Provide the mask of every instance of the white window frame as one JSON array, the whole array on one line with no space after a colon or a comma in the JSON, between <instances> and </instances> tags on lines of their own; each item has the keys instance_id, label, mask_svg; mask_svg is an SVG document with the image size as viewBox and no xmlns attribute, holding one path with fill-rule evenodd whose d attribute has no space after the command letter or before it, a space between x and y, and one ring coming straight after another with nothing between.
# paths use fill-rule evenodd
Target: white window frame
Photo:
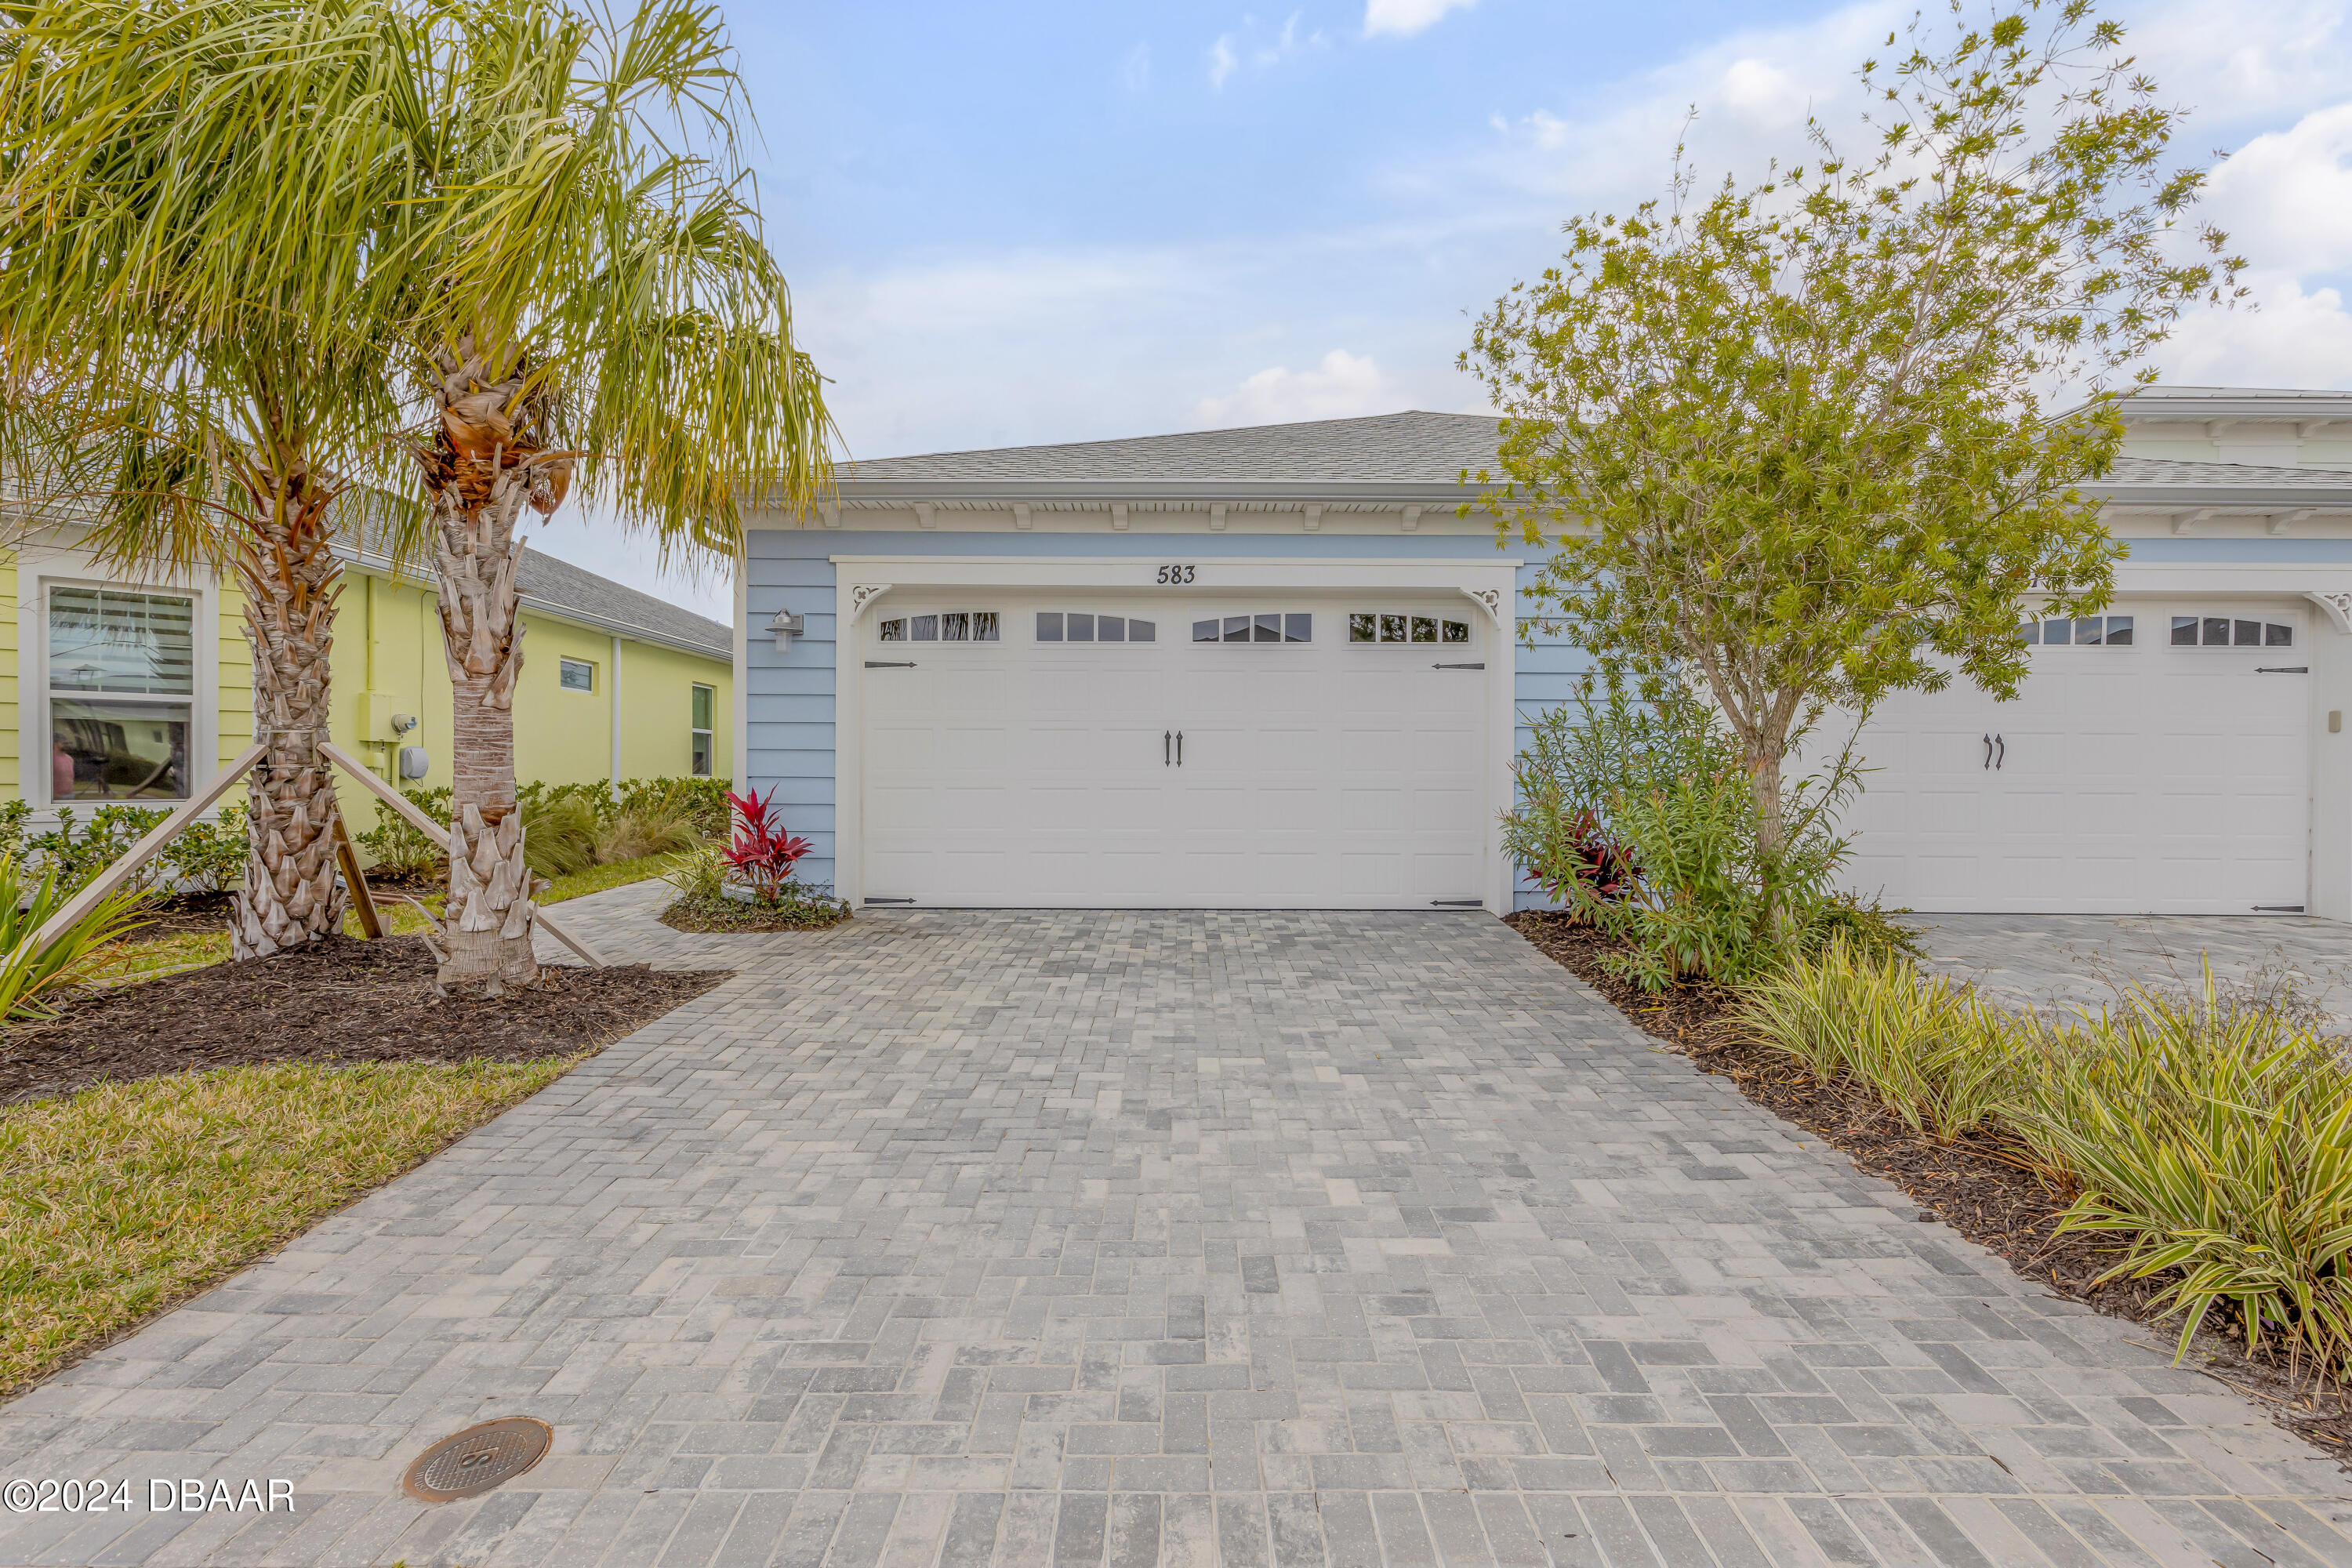
<instances>
[{"instance_id":1,"label":"white window frame","mask_svg":"<svg viewBox=\"0 0 2352 1568\"><path fill-rule=\"evenodd\" d=\"M593 696L598 689L596 675L597 667L595 661L558 655L558 690ZM585 688L570 685L564 679L568 667L578 666L585 668L589 673L589 683Z\"/></svg>"},{"instance_id":2,"label":"white window frame","mask_svg":"<svg viewBox=\"0 0 2352 1568\"><path fill-rule=\"evenodd\" d=\"M58 570L42 562L39 547L28 545L19 562L18 622L23 661L19 672L20 714L32 720L19 733L20 793L44 813L52 815L62 805L82 813L110 802L55 798L50 763L53 726L49 610L52 587L65 587L191 598L191 628L194 659L187 788L206 784L219 770L218 599L212 588L177 574L160 575L152 581L128 582L96 572L80 552L56 552ZM111 803L167 808L186 795ZM126 700L138 700L132 694L115 694ZM89 694L102 702L109 694Z\"/></svg>"},{"instance_id":3,"label":"white window frame","mask_svg":"<svg viewBox=\"0 0 2352 1568\"><path fill-rule=\"evenodd\" d=\"M692 776L715 776L716 762L715 742L717 710L717 693L715 685L700 682L690 682L689 698L689 770L693 767L694 742L698 739L710 762L709 772L692 773ZM709 695L709 709L712 724L708 728L693 725L694 694L707 691Z\"/></svg>"}]
</instances>

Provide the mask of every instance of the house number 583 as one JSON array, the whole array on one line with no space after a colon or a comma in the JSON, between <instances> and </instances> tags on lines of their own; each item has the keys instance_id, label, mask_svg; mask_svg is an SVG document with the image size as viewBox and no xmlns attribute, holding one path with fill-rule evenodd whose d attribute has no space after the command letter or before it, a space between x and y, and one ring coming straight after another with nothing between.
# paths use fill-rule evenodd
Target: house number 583
<instances>
[{"instance_id":1,"label":"house number 583","mask_svg":"<svg viewBox=\"0 0 2352 1568\"><path fill-rule=\"evenodd\" d=\"M1157 583L1163 585L1192 584L1195 579L1195 567L1191 564L1161 564L1158 571Z\"/></svg>"}]
</instances>

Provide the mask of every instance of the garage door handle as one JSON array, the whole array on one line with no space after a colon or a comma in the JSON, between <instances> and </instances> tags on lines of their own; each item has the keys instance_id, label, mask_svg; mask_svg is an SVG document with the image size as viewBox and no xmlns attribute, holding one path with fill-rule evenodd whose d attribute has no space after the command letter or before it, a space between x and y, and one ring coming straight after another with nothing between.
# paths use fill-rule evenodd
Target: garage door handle
<instances>
[{"instance_id":1,"label":"garage door handle","mask_svg":"<svg viewBox=\"0 0 2352 1568\"><path fill-rule=\"evenodd\" d=\"M1177 731L1174 738L1175 743L1175 758L1176 765L1180 766L1183 765L1183 759L1182 755L1184 736L1182 731Z\"/></svg>"},{"instance_id":2,"label":"garage door handle","mask_svg":"<svg viewBox=\"0 0 2352 1568\"><path fill-rule=\"evenodd\" d=\"M863 666L867 668L917 668L915 661L887 661L866 660Z\"/></svg>"},{"instance_id":3,"label":"garage door handle","mask_svg":"<svg viewBox=\"0 0 2352 1568\"><path fill-rule=\"evenodd\" d=\"M1990 771L1994 746L1990 732L1982 735L1982 741L1985 750L1985 757L1981 766L1984 771Z\"/></svg>"},{"instance_id":4,"label":"garage door handle","mask_svg":"<svg viewBox=\"0 0 2352 1568\"><path fill-rule=\"evenodd\" d=\"M1163 731L1163 766L1169 765L1171 731Z\"/></svg>"},{"instance_id":5,"label":"garage door handle","mask_svg":"<svg viewBox=\"0 0 2352 1568\"><path fill-rule=\"evenodd\" d=\"M1994 763L1995 771L2000 771L2005 763L2005 735L1999 735L1994 738L1999 751Z\"/></svg>"},{"instance_id":6,"label":"garage door handle","mask_svg":"<svg viewBox=\"0 0 2352 1568\"><path fill-rule=\"evenodd\" d=\"M2255 673L2290 673L2302 674L2309 672L2308 667L2257 667Z\"/></svg>"},{"instance_id":7,"label":"garage door handle","mask_svg":"<svg viewBox=\"0 0 2352 1568\"><path fill-rule=\"evenodd\" d=\"M1471 669L1483 670L1486 665L1482 662L1454 663L1435 663L1431 667L1434 669Z\"/></svg>"}]
</instances>

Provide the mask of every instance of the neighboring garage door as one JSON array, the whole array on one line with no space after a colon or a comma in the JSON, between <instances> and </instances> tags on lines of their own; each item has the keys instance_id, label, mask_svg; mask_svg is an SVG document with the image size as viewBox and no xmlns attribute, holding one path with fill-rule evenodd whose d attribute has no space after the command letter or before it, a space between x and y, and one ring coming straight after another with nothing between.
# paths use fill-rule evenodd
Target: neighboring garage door
<instances>
[{"instance_id":1,"label":"neighboring garage door","mask_svg":"<svg viewBox=\"0 0 2352 1568\"><path fill-rule=\"evenodd\" d=\"M1487 634L1465 601L1302 596L1217 600L1076 593L1034 596L978 591L892 602L863 624L863 892L930 906L1421 908L1480 900L1485 841L1485 669Z\"/></svg>"},{"instance_id":2,"label":"neighboring garage door","mask_svg":"<svg viewBox=\"0 0 2352 1568\"><path fill-rule=\"evenodd\" d=\"M1942 695L1906 694L1885 704L1864 736L1864 793L1845 819L1856 838L1848 880L1861 892L1922 911L2231 913L2299 909L2306 900L2308 848L2306 626L2299 607L2206 604L2133 605L2128 614L2036 625L2032 672L2016 701L1995 704L1959 679Z\"/></svg>"}]
</instances>

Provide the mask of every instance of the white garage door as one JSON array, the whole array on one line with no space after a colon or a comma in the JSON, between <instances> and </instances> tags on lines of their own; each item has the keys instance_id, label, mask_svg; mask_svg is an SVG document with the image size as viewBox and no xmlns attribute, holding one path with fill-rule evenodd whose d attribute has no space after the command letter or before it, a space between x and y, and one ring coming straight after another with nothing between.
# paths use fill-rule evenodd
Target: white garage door
<instances>
[{"instance_id":1,"label":"white garage door","mask_svg":"<svg viewBox=\"0 0 2352 1568\"><path fill-rule=\"evenodd\" d=\"M2297 910L2305 903L2308 859L2306 628L2300 610L2284 605L2133 605L2130 614L2037 626L2032 672L2017 700L1996 704L1959 679L1942 695L1906 694L1885 704L1864 734L1865 793L1846 819L1857 840L1848 879L1862 893L1924 911L2230 913Z\"/></svg>"},{"instance_id":2,"label":"white garage door","mask_svg":"<svg viewBox=\"0 0 2352 1568\"><path fill-rule=\"evenodd\" d=\"M1484 861L1486 637L1463 600L1175 599L1074 593L1033 597L982 591L893 601L861 625L864 894L933 906L1421 908L1480 899Z\"/></svg>"}]
</instances>

